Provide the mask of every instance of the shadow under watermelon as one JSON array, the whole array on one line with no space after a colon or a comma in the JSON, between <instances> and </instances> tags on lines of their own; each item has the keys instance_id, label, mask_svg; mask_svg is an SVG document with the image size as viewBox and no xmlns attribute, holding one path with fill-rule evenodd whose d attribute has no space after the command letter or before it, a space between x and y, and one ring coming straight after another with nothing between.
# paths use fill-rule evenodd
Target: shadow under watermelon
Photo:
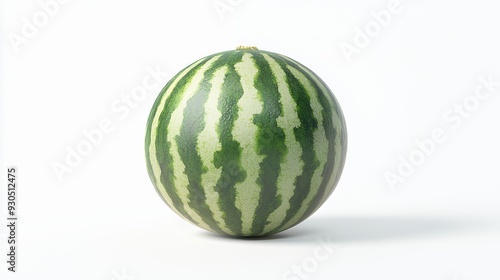
<instances>
[{"instance_id":1,"label":"shadow under watermelon","mask_svg":"<svg viewBox=\"0 0 500 280\"><path fill-rule=\"evenodd\" d=\"M233 240L238 240L244 242L252 242L261 241L277 243L316 243L320 240L327 238L336 244L370 242L389 242L399 240L407 240L472 230L487 226L489 224L483 220L471 219L461 219L453 217L400 216L318 216L313 217L292 228L280 233L264 237L242 238L220 235L208 232L200 232L201 235L207 238L211 238Z\"/></svg>"}]
</instances>

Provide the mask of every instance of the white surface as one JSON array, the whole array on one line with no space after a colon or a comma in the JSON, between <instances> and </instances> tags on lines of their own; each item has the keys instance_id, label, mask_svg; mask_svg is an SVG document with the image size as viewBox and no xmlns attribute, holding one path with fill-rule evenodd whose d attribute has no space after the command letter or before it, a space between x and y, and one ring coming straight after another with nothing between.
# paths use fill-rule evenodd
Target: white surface
<instances>
[{"instance_id":1,"label":"white surface","mask_svg":"<svg viewBox=\"0 0 500 280\"><path fill-rule=\"evenodd\" d=\"M171 279L421 279L433 280L499 279L498 261L500 257L500 146L500 86L459 125L443 119L443 114L474 93L480 78L490 76L500 82L500 36L499 5L493 1L458 1L401 0L399 10L379 33L348 62L340 47L342 43L353 44L356 28L364 29L374 19L370 12L386 9L391 1L252 1L220 0L234 6L220 18L211 1L69 1L16 52L9 40L12 32L20 34L26 18L30 19L42 9L38 1L1 1L1 39L0 78L2 125L1 138L1 180L0 279L135 279L140 280ZM218 237L188 224L167 208L153 189L146 172L143 151L143 142L146 119L156 95L169 78L186 65L205 55L234 48L240 44L285 54L310 67L329 84L342 106L348 123L349 145L347 164L339 185L328 202L306 222L282 234L263 240L241 240ZM6 272L5 165L19 166L19 273ZM391 189L384 178L385 172L395 172L401 157L407 158L415 148L414 140L428 138L437 127L444 131L446 140L402 183ZM84 140L83 130L95 129L106 118L114 127L82 162L58 180L52 166L55 161L64 163L68 147L73 149ZM146 92L147 96L126 114L122 96L126 97L157 67L165 73L156 78L161 82ZM326 249L319 241L329 238L334 244ZM297 268L306 271L304 275L294 274Z\"/></svg>"}]
</instances>

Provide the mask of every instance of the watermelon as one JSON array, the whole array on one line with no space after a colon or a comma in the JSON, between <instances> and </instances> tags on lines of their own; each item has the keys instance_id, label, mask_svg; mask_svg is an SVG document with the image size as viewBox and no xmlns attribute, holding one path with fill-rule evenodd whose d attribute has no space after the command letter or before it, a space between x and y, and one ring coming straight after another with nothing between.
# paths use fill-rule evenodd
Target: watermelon
<instances>
[{"instance_id":1,"label":"watermelon","mask_svg":"<svg viewBox=\"0 0 500 280\"><path fill-rule=\"evenodd\" d=\"M317 210L331 194L338 182L345 162L347 143L346 124L339 104L325 83L313 72L295 60L279 54L250 47L241 47L235 50L214 54L198 60L181 71L171 79L161 91L152 108L147 123L145 146L147 169L151 180L159 195L172 210L188 221L209 231L238 237L256 237L278 233L302 222Z\"/></svg>"}]
</instances>

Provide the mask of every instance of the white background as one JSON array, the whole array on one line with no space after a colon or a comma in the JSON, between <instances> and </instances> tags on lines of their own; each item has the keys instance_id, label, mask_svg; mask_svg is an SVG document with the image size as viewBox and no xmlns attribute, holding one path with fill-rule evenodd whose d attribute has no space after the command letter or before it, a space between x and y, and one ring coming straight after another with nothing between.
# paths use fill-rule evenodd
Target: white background
<instances>
[{"instance_id":1,"label":"white background","mask_svg":"<svg viewBox=\"0 0 500 280\"><path fill-rule=\"evenodd\" d=\"M500 86L494 87L490 96L474 104L474 93L482 77L500 81L500 5L488 0L460 1L400 0L398 9L379 31L372 15L387 8L391 1L318 1L209 0L201 1L70 1L60 4L44 24L42 4L49 0L2 1L0 5L1 29L0 85L1 95L1 176L0 279L98 279L109 280L204 279L404 279L449 280L500 279L500 163ZM299 226L267 239L241 240L216 236L185 222L167 207L157 195L146 173L143 147L146 118L157 94L170 77L195 60L216 52L233 49L239 44L256 46L292 57L312 69L327 82L342 106L348 124L349 148L345 170L337 189L319 211ZM19 194L18 273L6 272L6 168L9 164L19 167ZM419 152L415 142L430 137L435 129L442 129L446 140L435 147L403 181L391 188L384 176L389 172L396 174L401 161ZM53 167L55 163L65 164L69 151L85 141L84 131L96 130L102 120L110 120L113 128L83 159L58 179ZM162 72L158 83L132 108L125 106L121 98L127 98L155 68ZM474 107L460 123L449 111L465 100ZM368 26L372 31L367 44L356 46L355 39ZM356 53L346 57L341 48L347 44L357 48ZM37 30L26 33L26 20L37 23ZM327 251L321 243L332 241ZM453 122L444 118L447 113L455 118Z\"/></svg>"}]
</instances>

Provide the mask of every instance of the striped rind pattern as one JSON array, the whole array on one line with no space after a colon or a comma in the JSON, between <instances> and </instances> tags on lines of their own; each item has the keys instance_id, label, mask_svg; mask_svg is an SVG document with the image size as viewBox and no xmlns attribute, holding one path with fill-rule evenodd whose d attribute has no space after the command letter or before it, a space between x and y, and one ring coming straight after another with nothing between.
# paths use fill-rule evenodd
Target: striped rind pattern
<instances>
[{"instance_id":1,"label":"striped rind pattern","mask_svg":"<svg viewBox=\"0 0 500 280\"><path fill-rule=\"evenodd\" d=\"M345 162L347 143L347 132L343 114L337 101L324 82L308 68L285 56L261 50L237 50L216 54L197 61L180 72L164 87L154 104L147 123L145 147L148 172L157 192L176 213L187 220L210 231L236 236L260 236L277 233L298 224L314 213L328 198L337 184Z\"/></svg>"}]
</instances>

